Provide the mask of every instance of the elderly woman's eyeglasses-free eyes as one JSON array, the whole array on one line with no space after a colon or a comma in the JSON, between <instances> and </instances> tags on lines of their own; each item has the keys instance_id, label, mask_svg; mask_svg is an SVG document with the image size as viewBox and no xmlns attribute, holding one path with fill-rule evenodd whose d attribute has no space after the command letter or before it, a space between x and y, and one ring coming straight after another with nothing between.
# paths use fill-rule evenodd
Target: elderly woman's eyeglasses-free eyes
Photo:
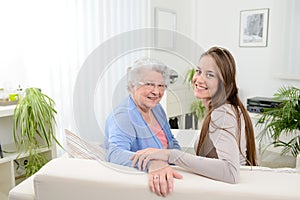
<instances>
[{"instance_id":1,"label":"elderly woman's eyeglasses-free eyes","mask_svg":"<svg viewBox=\"0 0 300 200\"><path fill-rule=\"evenodd\" d=\"M147 82L138 82L138 84L144 87L149 90L152 90L156 88L157 87L160 91L164 91L167 87L166 85L161 83Z\"/></svg>"}]
</instances>

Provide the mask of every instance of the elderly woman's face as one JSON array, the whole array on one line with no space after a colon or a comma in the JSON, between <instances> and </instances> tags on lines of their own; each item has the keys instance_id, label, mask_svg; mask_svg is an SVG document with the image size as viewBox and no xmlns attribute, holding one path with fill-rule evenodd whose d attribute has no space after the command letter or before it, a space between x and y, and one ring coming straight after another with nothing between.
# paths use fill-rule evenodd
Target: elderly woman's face
<instances>
[{"instance_id":1,"label":"elderly woman's face","mask_svg":"<svg viewBox=\"0 0 300 200\"><path fill-rule=\"evenodd\" d=\"M146 70L143 76L137 84L132 90L132 96L135 102L139 108L146 111L152 108L159 103L163 96L164 95L165 87L163 75L159 72L154 71L150 70Z\"/></svg>"}]
</instances>

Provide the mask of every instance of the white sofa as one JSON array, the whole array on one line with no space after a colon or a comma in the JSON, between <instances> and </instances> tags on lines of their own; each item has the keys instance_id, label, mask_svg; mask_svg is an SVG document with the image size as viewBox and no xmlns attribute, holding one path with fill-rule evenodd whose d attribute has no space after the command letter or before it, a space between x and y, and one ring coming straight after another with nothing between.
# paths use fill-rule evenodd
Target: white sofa
<instances>
[{"instance_id":1,"label":"white sofa","mask_svg":"<svg viewBox=\"0 0 300 200\"><path fill-rule=\"evenodd\" d=\"M70 143L69 155L73 154L73 148L76 155L78 148L84 146L88 151L83 151L81 156L88 159L78 159L63 157L52 160L33 176L27 179L12 189L9 194L9 200L65 200L70 199L74 200L91 199L128 199L132 200L139 199L162 199L148 190L148 183L147 174L131 168L117 165L98 160L103 158L96 157L100 154L98 149L82 140L75 135L67 131ZM185 177L181 180L175 180L175 185L174 192L166 198L169 199L199 199L203 200L208 199L248 199L265 200L270 199L274 200L279 199L300 199L300 192L299 188L300 178L300 169L293 169L287 168L282 170L259 167L241 167L241 182L233 185L216 181L191 173L185 171L178 167L174 167ZM194 143L200 130L172 130L175 136L186 151L192 153Z\"/></svg>"},{"instance_id":2,"label":"white sofa","mask_svg":"<svg viewBox=\"0 0 300 200\"><path fill-rule=\"evenodd\" d=\"M40 171L11 190L9 194L9 200L68 200L66 199L78 200L87 199L91 200L96 199L128 199L132 200L139 199L162 199L155 194L149 191L148 187L147 174L131 168L116 165L102 161L68 158L65 157L52 160L43 167ZM295 171L285 172L263 168L255 167L251 169L248 167L241 167L241 179L239 184L229 184L213 180L188 172L178 167L174 167L185 177L180 180L175 179L175 185L174 192L165 199L178 200L187 199L216 200L237 199L274 200L278 199L300 200L300 194L299 185L300 181L300 174Z\"/></svg>"}]
</instances>

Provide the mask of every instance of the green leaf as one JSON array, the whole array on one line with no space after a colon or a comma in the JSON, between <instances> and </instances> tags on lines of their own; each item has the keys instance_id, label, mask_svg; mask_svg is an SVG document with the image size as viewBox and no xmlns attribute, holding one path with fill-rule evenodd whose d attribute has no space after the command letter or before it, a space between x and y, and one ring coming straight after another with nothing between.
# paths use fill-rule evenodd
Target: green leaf
<instances>
[{"instance_id":1,"label":"green leaf","mask_svg":"<svg viewBox=\"0 0 300 200\"><path fill-rule=\"evenodd\" d=\"M192 80L195 72L195 69L194 68L190 68L189 71L188 69L184 77L184 83L187 83L190 88L194 87L193 86Z\"/></svg>"},{"instance_id":2,"label":"green leaf","mask_svg":"<svg viewBox=\"0 0 300 200\"><path fill-rule=\"evenodd\" d=\"M294 156L297 156L300 152L299 140L300 124L300 89L292 86L287 87L283 86L274 94L274 100L277 100L281 102L279 107L272 108L268 108L264 109L261 117L260 117L256 126L261 126L262 130L259 134L258 138L260 143L265 139L263 138L268 138L272 140L272 144L276 147L283 147L282 153L285 154L290 153ZM288 142L284 142L280 140L283 134L292 137Z\"/></svg>"},{"instance_id":3,"label":"green leaf","mask_svg":"<svg viewBox=\"0 0 300 200\"><path fill-rule=\"evenodd\" d=\"M18 152L21 154L26 152L29 156L29 161L26 167L26 175L31 175L40 169L47 161L45 155L40 153L39 150L46 145L46 147L51 148L53 142L54 142L63 148L56 138L54 131L54 126L56 125L55 116L57 112L54 108L55 104L53 100L49 97L41 92L41 90L37 88L27 88L22 96L21 95L19 100L14 111L13 135Z\"/></svg>"}]
</instances>

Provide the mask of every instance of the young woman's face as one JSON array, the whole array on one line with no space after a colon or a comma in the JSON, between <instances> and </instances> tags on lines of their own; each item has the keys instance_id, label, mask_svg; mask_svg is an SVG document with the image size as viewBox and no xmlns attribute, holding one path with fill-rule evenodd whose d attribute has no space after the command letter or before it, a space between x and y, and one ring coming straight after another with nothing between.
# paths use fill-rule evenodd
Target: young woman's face
<instances>
[{"instance_id":1,"label":"young woman's face","mask_svg":"<svg viewBox=\"0 0 300 200\"><path fill-rule=\"evenodd\" d=\"M200 99L210 99L216 92L218 88L219 78L218 79L217 65L214 60L211 56L206 55L201 58L199 63L196 69L196 71L192 79L194 87L194 96Z\"/></svg>"},{"instance_id":2,"label":"young woman's face","mask_svg":"<svg viewBox=\"0 0 300 200\"><path fill-rule=\"evenodd\" d=\"M166 86L165 87L163 75L159 72L150 70L147 70L144 74L144 76L140 81L136 83L136 85L132 91L132 96L137 106L141 109L145 111L146 111L152 108L158 104L162 98L163 97Z\"/></svg>"}]
</instances>

